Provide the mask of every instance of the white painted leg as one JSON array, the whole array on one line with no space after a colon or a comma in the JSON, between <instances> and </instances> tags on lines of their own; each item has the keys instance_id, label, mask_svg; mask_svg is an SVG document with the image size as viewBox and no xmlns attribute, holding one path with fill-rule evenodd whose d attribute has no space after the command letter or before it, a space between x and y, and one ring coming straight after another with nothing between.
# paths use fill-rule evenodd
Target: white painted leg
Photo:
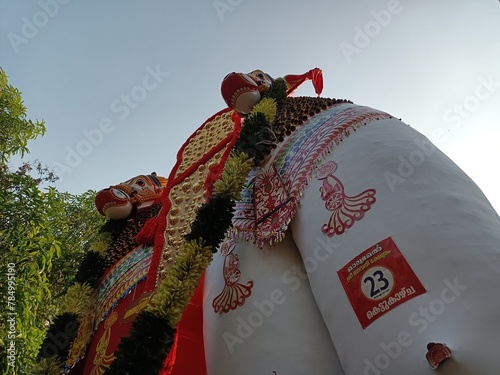
<instances>
[{"instance_id":1,"label":"white painted leg","mask_svg":"<svg viewBox=\"0 0 500 375\"><path fill-rule=\"evenodd\" d=\"M321 316L314 301L298 250L289 232L284 241L273 247L269 246L259 249L250 243L244 241L238 242L232 251L224 244L221 256L220 252L215 255L214 260L207 270L205 278L204 309L204 334L208 375L253 375L257 374L298 375L304 374L327 375L343 374L334 348ZM250 293L241 306L231 309L231 303L238 304L238 297ZM227 312L214 312L214 303L218 310ZM227 272L223 278L224 266Z\"/></svg>"}]
</instances>

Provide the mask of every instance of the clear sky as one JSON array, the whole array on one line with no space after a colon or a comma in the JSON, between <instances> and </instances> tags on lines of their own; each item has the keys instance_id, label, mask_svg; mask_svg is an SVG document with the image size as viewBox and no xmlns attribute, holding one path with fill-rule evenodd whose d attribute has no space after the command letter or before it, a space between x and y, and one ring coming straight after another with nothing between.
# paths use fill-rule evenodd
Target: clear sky
<instances>
[{"instance_id":1,"label":"clear sky","mask_svg":"<svg viewBox=\"0 0 500 375\"><path fill-rule=\"evenodd\" d=\"M225 106L220 93L220 84L226 74L233 71L246 72L260 68L274 77L303 73L316 66L323 70L325 85L323 96L347 99L388 112L427 136L473 178L496 208L500 212L499 171L500 149L500 2L496 0L278 0L104 1L44 0L34 1L0 0L0 64L10 77L10 83L21 90L31 118L45 119L47 127L46 135L29 144L31 152L24 160L38 159L55 168L61 178L56 188L78 194L88 189L99 190L137 175L153 172L167 177L175 161L176 153L187 137L207 118ZM314 95L311 85L305 84L296 95Z\"/></svg>"}]
</instances>

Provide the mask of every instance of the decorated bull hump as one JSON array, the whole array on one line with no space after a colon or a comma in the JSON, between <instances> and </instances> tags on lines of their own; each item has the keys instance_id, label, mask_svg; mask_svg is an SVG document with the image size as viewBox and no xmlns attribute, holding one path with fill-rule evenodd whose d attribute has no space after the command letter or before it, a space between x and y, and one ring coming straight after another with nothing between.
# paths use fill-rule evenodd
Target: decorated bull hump
<instances>
[{"instance_id":1,"label":"decorated bull hump","mask_svg":"<svg viewBox=\"0 0 500 375\"><path fill-rule=\"evenodd\" d=\"M342 102L329 106L319 98L287 98L282 111L287 112L287 107L297 108L302 107L296 103L307 102L314 108L313 102L320 101L316 108L324 108L317 113L306 108L306 112L295 115L301 119L308 119L307 125L284 126L285 130L278 136L282 138L280 147L276 148L264 165L258 168L245 186L242 196L244 199L236 202L231 232L233 236L241 235L247 239L251 238L259 244L268 243L272 244L281 239L296 211L302 193L323 159L327 155L348 136L357 129L374 121L393 118L389 114L369 108ZM322 230L329 235L340 234L362 216L375 201L375 191L370 189L350 197L344 193L342 182L332 174L320 176L323 180L322 198L326 200L327 209L333 212L332 217ZM337 206L329 201L333 189L341 189L333 196L343 201ZM276 118L281 118L279 111ZM327 170L324 165L322 171ZM360 214L350 215L355 212Z\"/></svg>"}]
</instances>

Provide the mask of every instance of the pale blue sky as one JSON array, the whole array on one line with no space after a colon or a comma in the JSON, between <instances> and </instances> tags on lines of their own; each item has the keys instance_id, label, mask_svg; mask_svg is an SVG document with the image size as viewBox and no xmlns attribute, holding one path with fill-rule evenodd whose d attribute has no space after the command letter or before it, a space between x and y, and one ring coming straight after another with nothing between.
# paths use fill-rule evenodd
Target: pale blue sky
<instances>
[{"instance_id":1,"label":"pale blue sky","mask_svg":"<svg viewBox=\"0 0 500 375\"><path fill-rule=\"evenodd\" d=\"M262 69L274 77L303 73L314 67L323 68L325 84L323 96L344 98L388 112L406 122L432 140L474 179L499 212L500 202L498 170L500 126L500 2L493 0L330 0L292 0L102 1L46 0L34 1L0 0L0 64L10 77L10 82L22 91L30 117L46 120L47 134L30 144L31 153L25 160L39 159L49 165L66 167L56 187L76 194L91 188L97 190L141 174L153 172L167 176L175 162L176 152L188 136L207 118L225 106L219 92L222 79L229 72ZM306 83L297 95L313 95L313 89Z\"/></svg>"}]
</instances>

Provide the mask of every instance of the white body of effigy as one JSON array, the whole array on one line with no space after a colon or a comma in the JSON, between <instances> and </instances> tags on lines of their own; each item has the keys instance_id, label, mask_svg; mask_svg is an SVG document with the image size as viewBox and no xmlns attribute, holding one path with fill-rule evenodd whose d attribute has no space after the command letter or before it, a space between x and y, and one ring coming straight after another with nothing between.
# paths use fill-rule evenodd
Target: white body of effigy
<instances>
[{"instance_id":1,"label":"white body of effigy","mask_svg":"<svg viewBox=\"0 0 500 375\"><path fill-rule=\"evenodd\" d=\"M497 214L476 184L425 137L396 118L371 108L343 102L322 111L291 131L260 167L254 168L233 219L234 232L221 246L205 276L204 313L204 338L208 373L213 375L246 374L314 374L399 375L403 374L496 375L500 370L498 346L500 339L500 222Z\"/></svg>"}]
</instances>

